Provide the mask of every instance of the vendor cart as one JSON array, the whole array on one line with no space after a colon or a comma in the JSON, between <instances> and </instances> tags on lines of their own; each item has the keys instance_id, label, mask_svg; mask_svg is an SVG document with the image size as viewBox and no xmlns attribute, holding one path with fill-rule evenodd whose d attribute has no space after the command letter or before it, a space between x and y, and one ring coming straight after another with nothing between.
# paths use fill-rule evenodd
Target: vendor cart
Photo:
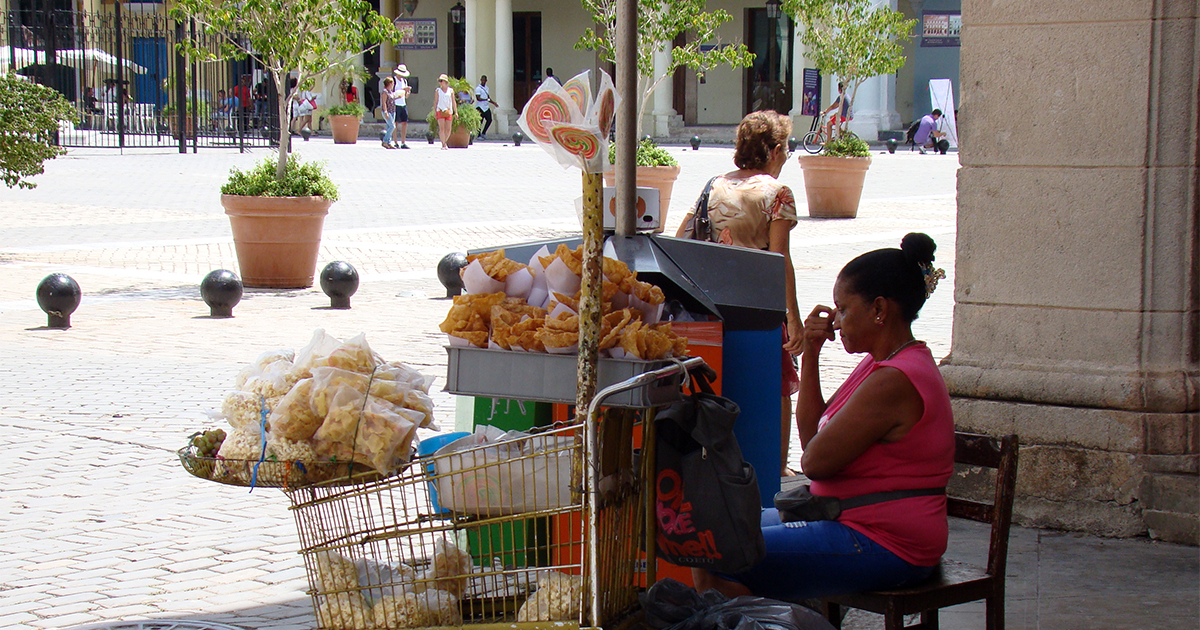
<instances>
[{"instance_id":1,"label":"vendor cart","mask_svg":"<svg viewBox=\"0 0 1200 630\"><path fill-rule=\"evenodd\" d=\"M601 360L600 389L585 417L532 432L489 440L477 433L419 458L398 475L349 485L319 484L287 490L295 515L319 629L435 627L523 623L546 627L612 627L635 611L641 578L654 579L653 511L649 509L653 461L638 447L651 445L654 407L680 400L687 371L704 366L701 358L658 361ZM574 401L574 356L450 347L448 389L451 393L568 402ZM508 384L515 373L522 384L537 383L536 391Z\"/></svg>"}]
</instances>

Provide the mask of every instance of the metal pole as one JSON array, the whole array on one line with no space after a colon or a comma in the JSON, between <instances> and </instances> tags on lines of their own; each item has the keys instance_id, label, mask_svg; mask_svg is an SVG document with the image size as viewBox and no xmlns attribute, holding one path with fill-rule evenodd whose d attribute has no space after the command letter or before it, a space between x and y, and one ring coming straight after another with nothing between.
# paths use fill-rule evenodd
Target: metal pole
<instances>
[{"instance_id":1,"label":"metal pole","mask_svg":"<svg viewBox=\"0 0 1200 630\"><path fill-rule=\"evenodd\" d=\"M119 148L123 149L125 145L125 108L126 94L123 49L121 0L116 0L114 4L115 26L115 53L117 60L117 120L118 126Z\"/></svg>"},{"instance_id":2,"label":"metal pole","mask_svg":"<svg viewBox=\"0 0 1200 630\"><path fill-rule=\"evenodd\" d=\"M616 148L617 154L615 178L617 203L615 233L620 236L630 236L634 234L636 223L636 173L635 164L637 124L637 0L617 0L615 53L616 73L616 88L621 96L621 102L616 112Z\"/></svg>"},{"instance_id":3,"label":"metal pole","mask_svg":"<svg viewBox=\"0 0 1200 630\"><path fill-rule=\"evenodd\" d=\"M190 117L193 124L193 131L192 144L193 154L198 153L198 138L200 134L200 125L198 117L200 102L200 98L197 81L198 67L194 60L191 64L192 77L191 84L191 101L194 103ZM190 20L190 41L194 46L196 42L196 26L194 18Z\"/></svg>"},{"instance_id":4,"label":"metal pole","mask_svg":"<svg viewBox=\"0 0 1200 630\"><path fill-rule=\"evenodd\" d=\"M176 115L176 127L178 131L179 151L182 155L187 153L185 129L187 118L186 88L185 84L186 78L186 62L183 54L176 46L175 51L175 79L173 84L175 89ZM186 35L182 21L176 20L175 25L175 41L177 45L182 43Z\"/></svg>"},{"instance_id":5,"label":"metal pole","mask_svg":"<svg viewBox=\"0 0 1200 630\"><path fill-rule=\"evenodd\" d=\"M579 322L577 377L577 410L587 410L595 393L598 379L598 346L600 339L602 308L602 251L603 247L602 174L584 172L582 176L583 190L583 261Z\"/></svg>"}]
</instances>

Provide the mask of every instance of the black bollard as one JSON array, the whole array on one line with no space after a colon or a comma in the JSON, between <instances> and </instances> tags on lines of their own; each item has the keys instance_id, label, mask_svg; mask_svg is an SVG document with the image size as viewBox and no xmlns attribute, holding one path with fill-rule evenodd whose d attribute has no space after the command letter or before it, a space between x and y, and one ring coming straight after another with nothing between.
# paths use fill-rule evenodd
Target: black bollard
<instances>
[{"instance_id":1,"label":"black bollard","mask_svg":"<svg viewBox=\"0 0 1200 630\"><path fill-rule=\"evenodd\" d=\"M694 135L690 140L691 147L694 151L698 151L701 143L701 139L698 135Z\"/></svg>"},{"instance_id":2,"label":"black bollard","mask_svg":"<svg viewBox=\"0 0 1200 630\"><path fill-rule=\"evenodd\" d=\"M331 300L331 308L338 309L350 309L350 297L355 294L359 286L359 275L355 268L347 262L341 261L334 261L325 266L320 275L320 285L322 290Z\"/></svg>"},{"instance_id":3,"label":"black bollard","mask_svg":"<svg viewBox=\"0 0 1200 630\"><path fill-rule=\"evenodd\" d=\"M39 307L48 315L47 327L52 328L66 329L71 327L70 316L77 308L81 301L81 289L74 279L64 273L55 273L45 277L38 285L36 291L36 296Z\"/></svg>"},{"instance_id":4,"label":"black bollard","mask_svg":"<svg viewBox=\"0 0 1200 630\"><path fill-rule=\"evenodd\" d=\"M455 252L447 255L440 260L437 266L437 275L439 280L447 290L447 298L460 295L464 287L461 276L461 270L467 266L466 254Z\"/></svg>"},{"instance_id":5,"label":"black bollard","mask_svg":"<svg viewBox=\"0 0 1200 630\"><path fill-rule=\"evenodd\" d=\"M517 147L521 146L522 141L524 137L521 131L517 130L519 131L514 132L512 136L513 144Z\"/></svg>"},{"instance_id":6,"label":"black bollard","mask_svg":"<svg viewBox=\"0 0 1200 630\"><path fill-rule=\"evenodd\" d=\"M200 291L202 299L210 308L210 316L216 318L233 318L233 309L241 300L243 293L243 284L239 277L230 270L219 269L210 272L202 280L200 284Z\"/></svg>"},{"instance_id":7,"label":"black bollard","mask_svg":"<svg viewBox=\"0 0 1200 630\"><path fill-rule=\"evenodd\" d=\"M428 142L430 145L434 144L435 136L432 130L428 130L426 134L426 138Z\"/></svg>"},{"instance_id":8,"label":"black bollard","mask_svg":"<svg viewBox=\"0 0 1200 630\"><path fill-rule=\"evenodd\" d=\"M301 135L304 141L309 141L312 135L312 131L308 127L304 127L301 131Z\"/></svg>"},{"instance_id":9,"label":"black bollard","mask_svg":"<svg viewBox=\"0 0 1200 630\"><path fill-rule=\"evenodd\" d=\"M799 144L799 141L794 137L788 138L788 148L789 152L794 152Z\"/></svg>"},{"instance_id":10,"label":"black bollard","mask_svg":"<svg viewBox=\"0 0 1200 630\"><path fill-rule=\"evenodd\" d=\"M894 138L888 138L886 142L887 150L889 154L894 154L898 144L897 140Z\"/></svg>"}]
</instances>

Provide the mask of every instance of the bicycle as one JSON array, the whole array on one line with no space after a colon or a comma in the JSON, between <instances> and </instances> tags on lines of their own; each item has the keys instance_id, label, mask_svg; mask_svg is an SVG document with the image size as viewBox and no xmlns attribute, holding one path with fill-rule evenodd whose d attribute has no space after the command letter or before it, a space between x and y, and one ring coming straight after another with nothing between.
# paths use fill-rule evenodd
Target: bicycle
<instances>
[{"instance_id":1,"label":"bicycle","mask_svg":"<svg viewBox=\"0 0 1200 630\"><path fill-rule=\"evenodd\" d=\"M823 112L820 116L814 117L811 129L802 139L802 145L806 152L812 154L816 154L820 152L828 140L826 122L829 116Z\"/></svg>"}]
</instances>

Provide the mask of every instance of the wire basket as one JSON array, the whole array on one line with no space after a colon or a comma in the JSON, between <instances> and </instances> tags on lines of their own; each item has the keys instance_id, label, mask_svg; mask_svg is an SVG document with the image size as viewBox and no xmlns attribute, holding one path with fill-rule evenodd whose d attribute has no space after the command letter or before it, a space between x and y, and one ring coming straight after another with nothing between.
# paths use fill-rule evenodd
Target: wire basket
<instances>
[{"instance_id":1,"label":"wire basket","mask_svg":"<svg viewBox=\"0 0 1200 630\"><path fill-rule=\"evenodd\" d=\"M314 462L234 459L198 456L195 446L188 445L176 452L186 472L200 478L233 486L258 487L296 488L320 484L339 486L381 479L383 475L367 466L358 463L350 464L343 462Z\"/></svg>"},{"instance_id":2,"label":"wire basket","mask_svg":"<svg viewBox=\"0 0 1200 630\"><path fill-rule=\"evenodd\" d=\"M556 622L557 627L578 627L582 619L586 584L584 499L582 493L582 440L579 424L551 429L515 444L487 444L453 452L419 457L402 474L386 479L358 482L350 487L313 486L286 491L292 502L319 628L329 630L349 628L398 628L520 622Z\"/></svg>"}]
</instances>

